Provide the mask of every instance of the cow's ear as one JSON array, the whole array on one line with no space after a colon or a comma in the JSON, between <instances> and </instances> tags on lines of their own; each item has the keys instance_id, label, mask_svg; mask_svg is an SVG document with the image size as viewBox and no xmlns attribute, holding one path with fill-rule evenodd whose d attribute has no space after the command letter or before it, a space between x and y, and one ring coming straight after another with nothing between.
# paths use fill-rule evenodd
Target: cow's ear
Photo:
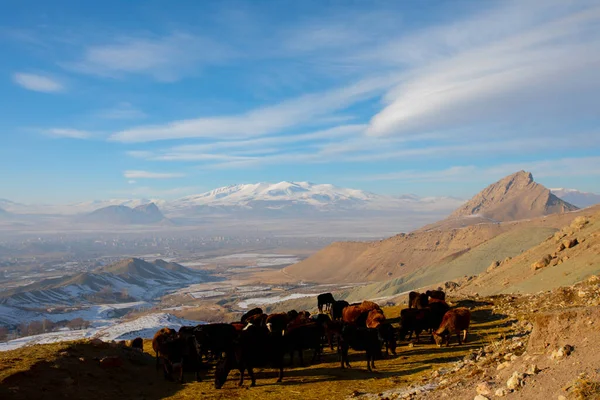
<instances>
[{"instance_id":1,"label":"cow's ear","mask_svg":"<svg viewBox=\"0 0 600 400\"><path fill-rule=\"evenodd\" d=\"M223 359L227 357L227 353L226 352L222 352L221 355L221 356Z\"/></svg>"}]
</instances>

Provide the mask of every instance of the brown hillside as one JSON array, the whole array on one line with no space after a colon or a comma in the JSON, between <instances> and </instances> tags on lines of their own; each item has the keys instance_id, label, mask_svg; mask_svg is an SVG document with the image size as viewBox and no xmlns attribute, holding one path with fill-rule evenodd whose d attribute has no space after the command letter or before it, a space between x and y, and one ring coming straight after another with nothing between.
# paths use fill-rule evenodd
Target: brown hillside
<instances>
[{"instance_id":1,"label":"brown hillside","mask_svg":"<svg viewBox=\"0 0 600 400\"><path fill-rule=\"evenodd\" d=\"M531 173L524 171L520 171L502 179L486 188L450 215L448 219L473 216L478 216L495 221L508 221L539 217L541 216L577 210L578 208L560 199L551 193L549 189L535 182Z\"/></svg>"},{"instance_id":2,"label":"brown hillside","mask_svg":"<svg viewBox=\"0 0 600 400\"><path fill-rule=\"evenodd\" d=\"M535 183L530 173L521 170L489 186L445 220L410 233L397 235L391 238L375 242L352 243L335 243L323 249L307 259L284 269L286 275L308 280L330 282L352 282L379 281L392 278L404 277L418 269L443 260L448 261L501 234L526 225L559 228L563 224L558 216L578 208L559 199L543 186ZM506 221L503 223L495 223L490 220ZM574 215L567 214L566 218L574 218ZM534 221L524 221L533 218L538 218ZM544 217L552 213L552 217Z\"/></svg>"},{"instance_id":3,"label":"brown hillside","mask_svg":"<svg viewBox=\"0 0 600 400\"><path fill-rule=\"evenodd\" d=\"M542 290L548 290L559 286L572 284L600 272L600 213L598 207L594 207L595 213L590 216L583 213L559 231L545 241L514 258L502 263L497 267L480 275L466 286L461 288L459 292L476 292L482 294L509 293L532 293Z\"/></svg>"}]
</instances>

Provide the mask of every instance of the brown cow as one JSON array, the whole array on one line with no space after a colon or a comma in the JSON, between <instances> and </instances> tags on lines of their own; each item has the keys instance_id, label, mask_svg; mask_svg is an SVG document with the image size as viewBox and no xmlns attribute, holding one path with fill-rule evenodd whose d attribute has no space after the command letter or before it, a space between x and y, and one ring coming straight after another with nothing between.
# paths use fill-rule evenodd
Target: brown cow
<instances>
[{"instance_id":1,"label":"brown cow","mask_svg":"<svg viewBox=\"0 0 600 400\"><path fill-rule=\"evenodd\" d=\"M361 325L361 326L365 325L367 316L369 312L362 309L360 305L351 305L343 309L342 314L342 321L349 324L357 325Z\"/></svg>"},{"instance_id":2,"label":"brown cow","mask_svg":"<svg viewBox=\"0 0 600 400\"><path fill-rule=\"evenodd\" d=\"M162 345L170 340L177 339L177 332L173 329L165 327L156 332L152 340L152 347L156 354L156 369L158 372L159 366L160 350Z\"/></svg>"},{"instance_id":3,"label":"brown cow","mask_svg":"<svg viewBox=\"0 0 600 400\"><path fill-rule=\"evenodd\" d=\"M364 311L368 311L377 310L381 311L381 310L380 306L375 303L371 301L365 300L360 304L360 308Z\"/></svg>"},{"instance_id":4,"label":"brown cow","mask_svg":"<svg viewBox=\"0 0 600 400\"><path fill-rule=\"evenodd\" d=\"M137 337L131 341L131 343L130 347L136 349L137 349L143 352L143 340L141 337Z\"/></svg>"},{"instance_id":5,"label":"brown cow","mask_svg":"<svg viewBox=\"0 0 600 400\"><path fill-rule=\"evenodd\" d=\"M289 322L289 317L287 313L277 313L269 315L266 319L265 324L269 331L270 332L283 334L287 325L290 321Z\"/></svg>"},{"instance_id":6,"label":"brown cow","mask_svg":"<svg viewBox=\"0 0 600 400\"><path fill-rule=\"evenodd\" d=\"M456 332L459 345L467 341L467 336L470 323L471 313L467 308L460 308L452 309L445 313L441 324L438 329L434 333L434 338L439 348L443 342L446 341L446 346L449 346L450 335ZM461 341L461 331L463 333L463 337Z\"/></svg>"},{"instance_id":7,"label":"brown cow","mask_svg":"<svg viewBox=\"0 0 600 400\"><path fill-rule=\"evenodd\" d=\"M385 317L382 310L371 310L368 314L366 322L366 327L369 328L378 328L381 323L385 322Z\"/></svg>"}]
</instances>

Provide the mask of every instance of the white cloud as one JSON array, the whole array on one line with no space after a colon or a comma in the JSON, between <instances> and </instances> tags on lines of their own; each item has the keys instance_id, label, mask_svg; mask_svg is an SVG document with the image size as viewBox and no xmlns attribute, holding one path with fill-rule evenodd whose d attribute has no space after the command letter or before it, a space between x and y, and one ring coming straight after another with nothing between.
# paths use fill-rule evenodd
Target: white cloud
<instances>
[{"instance_id":1,"label":"white cloud","mask_svg":"<svg viewBox=\"0 0 600 400\"><path fill-rule=\"evenodd\" d=\"M135 179L164 179L177 178L185 176L184 174L180 173L164 173L152 172L140 170L128 170L124 172L124 178Z\"/></svg>"},{"instance_id":2,"label":"white cloud","mask_svg":"<svg viewBox=\"0 0 600 400\"><path fill-rule=\"evenodd\" d=\"M183 33L174 33L168 36L160 37L124 37L116 39L112 43L90 46L85 49L81 60L63 65L68 68L82 73L110 77L119 77L125 74L138 74L151 76L157 80L168 82L177 80L184 75L197 72L197 67L208 64L217 64L231 57L233 53L210 39Z\"/></svg>"},{"instance_id":3,"label":"white cloud","mask_svg":"<svg viewBox=\"0 0 600 400\"><path fill-rule=\"evenodd\" d=\"M60 92L64 90L64 86L58 81L52 78L45 76L36 74L24 73L18 72L13 74L13 81L20 86L26 89L39 92L52 93L56 92Z\"/></svg>"},{"instance_id":4,"label":"white cloud","mask_svg":"<svg viewBox=\"0 0 600 400\"><path fill-rule=\"evenodd\" d=\"M42 131L43 133L53 137L62 138L84 139L88 139L93 137L93 133L84 130L80 130L67 128L53 128L47 129Z\"/></svg>"},{"instance_id":5,"label":"white cloud","mask_svg":"<svg viewBox=\"0 0 600 400\"><path fill-rule=\"evenodd\" d=\"M397 78L393 76L386 76L381 78L366 79L348 86L322 93L309 94L274 105L258 108L243 114L217 117L203 117L194 119L174 121L167 124L151 126L141 126L114 133L109 139L121 142L143 142L172 139L195 138L220 138L235 139L272 134L280 132L285 129L305 125L316 117L327 116L331 113L345 108L360 101L366 100L378 95Z\"/></svg>"},{"instance_id":6,"label":"white cloud","mask_svg":"<svg viewBox=\"0 0 600 400\"><path fill-rule=\"evenodd\" d=\"M130 184L134 184L137 182L134 180L130 180L126 183Z\"/></svg>"},{"instance_id":7,"label":"white cloud","mask_svg":"<svg viewBox=\"0 0 600 400\"><path fill-rule=\"evenodd\" d=\"M538 17L554 11L551 7L537 7L523 10L521 18L529 22L515 31L498 28L501 21L511 27L511 21L501 19L511 14L498 12L491 29L478 23L471 24L469 32L461 32L456 42L446 46L447 57L435 52L442 37L452 36L456 29L455 25L433 29L428 42L424 40L423 46L438 57L412 67L403 81L386 95L384 109L372 118L368 131L372 135L390 135L441 127L447 128L476 122L517 121L535 115L547 115L549 110L570 117L579 112L591 114L590 102L600 88L600 35L594 29L600 22L600 6L590 7L584 10L561 10L567 14L559 14L540 22ZM466 40L467 36L473 38L474 45ZM577 106L565 99L570 96Z\"/></svg>"}]
</instances>

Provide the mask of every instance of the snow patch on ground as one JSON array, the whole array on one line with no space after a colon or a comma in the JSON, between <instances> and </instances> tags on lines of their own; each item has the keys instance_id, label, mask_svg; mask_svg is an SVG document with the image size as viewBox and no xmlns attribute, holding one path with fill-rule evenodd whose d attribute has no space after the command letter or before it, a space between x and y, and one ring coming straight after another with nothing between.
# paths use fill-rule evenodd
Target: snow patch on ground
<instances>
[{"instance_id":1,"label":"snow patch on ground","mask_svg":"<svg viewBox=\"0 0 600 400\"><path fill-rule=\"evenodd\" d=\"M274 296L268 297L252 298L244 300L238 303L238 306L243 309L249 308L249 306L259 306L263 305L272 304L289 300L307 297L316 296L316 294L312 293L308 294L304 293L296 293L285 296Z\"/></svg>"},{"instance_id":2,"label":"snow patch on ground","mask_svg":"<svg viewBox=\"0 0 600 400\"><path fill-rule=\"evenodd\" d=\"M11 350L28 345L42 344L83 339L96 337L105 340L127 340L135 338L139 336L145 339L151 339L158 329L166 327L178 330L182 325L196 325L205 323L180 318L167 313L156 313L143 316L133 320L113 323L81 330L54 332L32 336L25 337L13 340L0 344L0 352Z\"/></svg>"}]
</instances>

